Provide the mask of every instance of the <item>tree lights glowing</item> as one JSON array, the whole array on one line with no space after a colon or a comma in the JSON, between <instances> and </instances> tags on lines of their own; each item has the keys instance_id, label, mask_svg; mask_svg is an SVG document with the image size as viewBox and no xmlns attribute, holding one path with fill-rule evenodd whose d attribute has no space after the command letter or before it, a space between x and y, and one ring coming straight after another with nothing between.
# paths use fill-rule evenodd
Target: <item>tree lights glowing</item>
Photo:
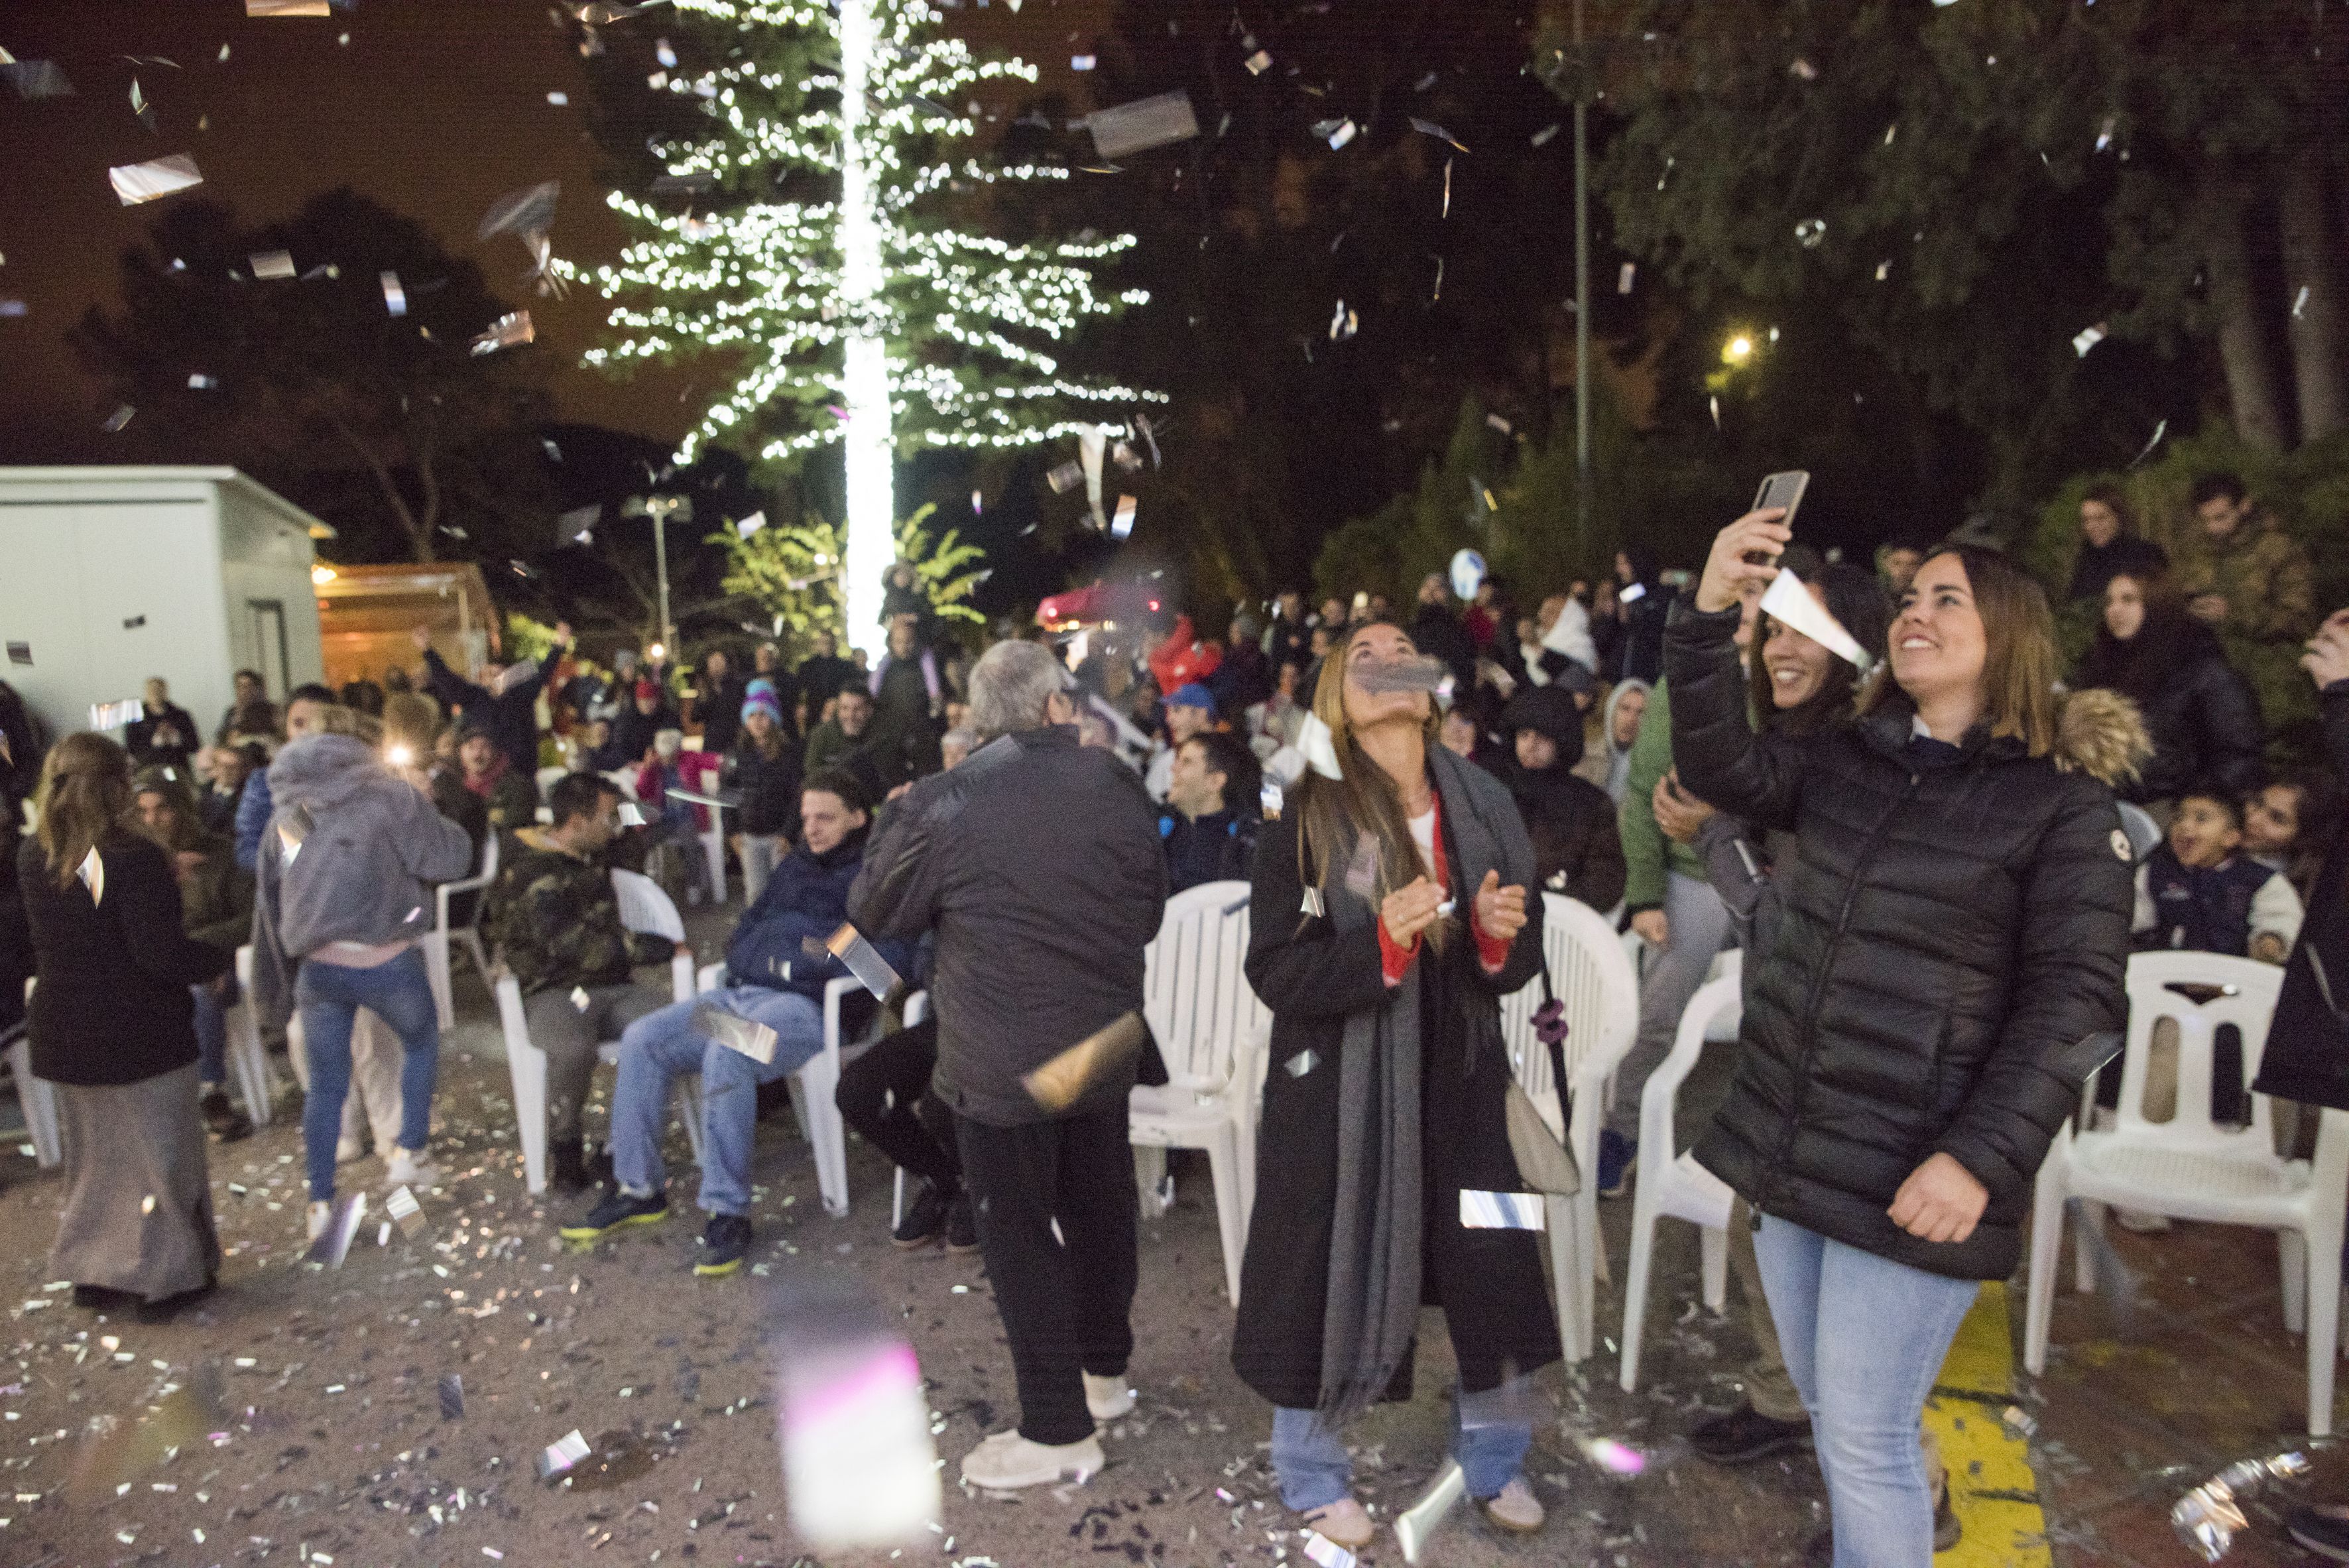
<instances>
[{"instance_id":1,"label":"tree lights glowing","mask_svg":"<svg viewBox=\"0 0 2349 1568\"><path fill-rule=\"evenodd\" d=\"M907 446L1019 447L1123 420L1132 405L1158 396L1063 373L1054 353L1085 320L1144 302L1144 292L1097 289L1092 268L1132 247L1133 237L1015 243L958 229L941 208L956 195L1008 181L1067 178L1067 170L1043 165L993 169L952 152L978 129L968 91L982 82L1036 78L1024 61L982 58L937 31L940 15L922 0L838 0L838 6L779 0L677 0L677 11L709 19L717 65L667 74L665 90L700 98L709 131L661 146L671 184L697 191L689 212L616 191L608 201L641 235L593 279L612 303L613 343L586 356L605 367L716 351L733 359L737 378L712 401L678 455L689 462L705 444L721 440L766 463L789 462L833 439L844 443L848 538L843 575L849 639L874 647L883 573L895 554L894 459Z\"/></svg>"}]
</instances>

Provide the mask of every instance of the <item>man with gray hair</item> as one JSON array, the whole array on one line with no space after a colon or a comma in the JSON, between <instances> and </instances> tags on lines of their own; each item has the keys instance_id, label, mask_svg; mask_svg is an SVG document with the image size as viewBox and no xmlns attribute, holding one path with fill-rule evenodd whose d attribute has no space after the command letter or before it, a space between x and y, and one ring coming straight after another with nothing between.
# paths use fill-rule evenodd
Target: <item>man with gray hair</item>
<instances>
[{"instance_id":1,"label":"man with gray hair","mask_svg":"<svg viewBox=\"0 0 2349 1568\"><path fill-rule=\"evenodd\" d=\"M1133 1408L1123 1377L1133 1342L1128 1315L1136 1282L1136 1191L1127 1135L1127 1106L1141 1040L1144 945L1157 934L1167 879L1150 800L1135 773L1109 752L1079 747L1069 676L1045 646L1006 641L982 655L970 675L970 724L981 743L958 768L918 780L886 819L849 896L850 917L868 937L936 935L932 1001L939 1024L934 1092L952 1110L966 1187L975 1203L978 1241L1009 1343L1022 1415L1017 1430L988 1437L962 1461L963 1480L994 1491L1038 1485L1098 1470L1104 1461L1095 1426Z\"/></svg>"}]
</instances>

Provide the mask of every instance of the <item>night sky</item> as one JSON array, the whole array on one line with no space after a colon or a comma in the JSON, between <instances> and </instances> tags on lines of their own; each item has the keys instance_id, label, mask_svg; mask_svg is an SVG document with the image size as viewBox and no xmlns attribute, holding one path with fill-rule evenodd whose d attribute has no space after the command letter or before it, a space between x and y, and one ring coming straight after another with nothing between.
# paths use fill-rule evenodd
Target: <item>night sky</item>
<instances>
[{"instance_id":1,"label":"night sky","mask_svg":"<svg viewBox=\"0 0 2349 1568\"><path fill-rule=\"evenodd\" d=\"M140 242L160 206L196 196L229 203L248 224L288 217L308 195L346 184L422 222L455 253L477 258L493 287L529 310L556 370L549 382L562 417L671 442L689 427L690 371L658 369L621 385L576 366L601 323L602 304L586 289L555 302L528 293L523 249L508 236L474 241L479 217L502 192L552 179L564 185L554 244L559 256L589 265L616 252L622 230L605 207L600 156L581 119L587 88L574 25L555 26L544 0L368 0L327 18L246 18L243 0L9 0L0 10L0 47L19 60L54 59L74 84L75 97L28 101L0 88L0 299L24 302L26 315L0 316L0 461L109 461L102 423L112 406L75 359L65 335L90 304L113 302L121 250ZM950 29L1019 52L1043 69L1042 90L1083 91L1069 58L1110 9L1105 0L1030 0L1019 15L974 3L946 13ZM196 191L141 207L121 207L108 181L109 166L190 152L205 178ZM661 7L603 30L609 50L649 56L664 20ZM135 75L160 128L151 133L133 113L128 93ZM180 67L129 60L133 56L166 57ZM551 106L548 93L567 93L573 107Z\"/></svg>"}]
</instances>

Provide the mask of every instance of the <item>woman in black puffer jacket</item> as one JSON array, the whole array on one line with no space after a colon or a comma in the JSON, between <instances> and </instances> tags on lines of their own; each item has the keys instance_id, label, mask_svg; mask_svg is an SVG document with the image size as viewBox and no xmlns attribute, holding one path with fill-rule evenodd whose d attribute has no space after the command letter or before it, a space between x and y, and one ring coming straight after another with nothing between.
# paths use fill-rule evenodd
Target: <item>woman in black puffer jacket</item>
<instances>
[{"instance_id":1,"label":"woman in black puffer jacket","mask_svg":"<svg viewBox=\"0 0 2349 1568\"><path fill-rule=\"evenodd\" d=\"M1932 1504L1915 1436L1923 1401L1980 1283L2013 1273L2037 1168L2093 1065L2118 1043L2132 894L2129 852L2105 777L2124 774L2143 748L2131 711L2100 694L2057 710L2052 622L2042 593L2000 555L1954 547L1929 555L1904 597L1890 634L1890 678L1868 693L1857 725L1806 735L1754 735L1733 640L1740 583L1769 574L1790 537L1775 508L1742 517L1717 538L1694 603L1676 608L1666 640L1675 758L1684 787L1762 828L1792 829L1799 850L1783 881L1781 914L1749 982L1735 1083L1695 1154L1761 1213L1756 1252L1789 1371L1807 1409L1830 1494L1837 1563L1847 1568L1929 1568Z\"/></svg>"},{"instance_id":2,"label":"woman in black puffer jacket","mask_svg":"<svg viewBox=\"0 0 2349 1568\"><path fill-rule=\"evenodd\" d=\"M2257 697L2246 680L2230 665L2213 632L2187 614L2159 572L2113 574L2106 587L2103 625L2072 676L2075 688L2100 687L2118 691L2137 704L2154 751L2135 781L2120 788L2121 798L2140 804L2173 801L2189 788L2216 786L2240 800L2261 782L2264 734Z\"/></svg>"}]
</instances>

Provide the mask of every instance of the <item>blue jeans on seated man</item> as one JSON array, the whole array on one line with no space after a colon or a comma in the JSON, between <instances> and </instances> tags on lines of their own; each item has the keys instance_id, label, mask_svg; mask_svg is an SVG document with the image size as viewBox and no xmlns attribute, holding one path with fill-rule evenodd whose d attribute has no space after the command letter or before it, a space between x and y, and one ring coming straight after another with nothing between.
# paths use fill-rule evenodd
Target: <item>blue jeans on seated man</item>
<instances>
[{"instance_id":1,"label":"blue jeans on seated man","mask_svg":"<svg viewBox=\"0 0 2349 1568\"><path fill-rule=\"evenodd\" d=\"M1461 1464L1469 1496L1482 1500L1495 1496L1519 1473L1532 1438L1531 1422L1520 1416L1530 1391L1528 1379L1520 1377L1485 1393L1455 1395L1451 1412L1453 1457ZM1350 1460L1340 1436L1322 1424L1316 1411L1276 1406L1270 1451L1284 1504L1300 1513L1332 1504L1350 1494Z\"/></svg>"},{"instance_id":2,"label":"blue jeans on seated man","mask_svg":"<svg viewBox=\"0 0 2349 1568\"><path fill-rule=\"evenodd\" d=\"M402 1042L400 1148L419 1153L428 1145L432 1098L437 1078L438 1013L421 950L412 947L388 962L374 968L356 968L306 958L299 967L295 994L301 1018L310 1078L304 1107L303 1128L311 1200L330 1202L335 1192L336 1155L352 1071L351 1040L358 1010L367 1008L387 1023Z\"/></svg>"},{"instance_id":3,"label":"blue jeans on seated man","mask_svg":"<svg viewBox=\"0 0 2349 1568\"><path fill-rule=\"evenodd\" d=\"M746 1215L750 1202L749 1178L756 1121L756 1088L797 1071L823 1048L823 1008L818 1001L798 993L754 985L731 985L652 1012L627 1026L622 1035L611 1119L616 1174L624 1190L641 1194L659 1191L666 1179L660 1147L674 1076L698 1073L701 1076L702 1172L698 1206L714 1214ZM773 1027L778 1037L772 1063L761 1064L693 1030L692 1013L703 1004Z\"/></svg>"},{"instance_id":4,"label":"blue jeans on seated man","mask_svg":"<svg viewBox=\"0 0 2349 1568\"><path fill-rule=\"evenodd\" d=\"M1764 1216L1754 1237L1756 1258L1789 1376L1810 1416L1817 1458L1830 1493L1835 1568L1931 1568L1934 1492L1917 1436L1924 1405L1960 1326L1980 1294L1979 1282L1938 1275L1888 1260L1773 1216Z\"/></svg>"}]
</instances>

